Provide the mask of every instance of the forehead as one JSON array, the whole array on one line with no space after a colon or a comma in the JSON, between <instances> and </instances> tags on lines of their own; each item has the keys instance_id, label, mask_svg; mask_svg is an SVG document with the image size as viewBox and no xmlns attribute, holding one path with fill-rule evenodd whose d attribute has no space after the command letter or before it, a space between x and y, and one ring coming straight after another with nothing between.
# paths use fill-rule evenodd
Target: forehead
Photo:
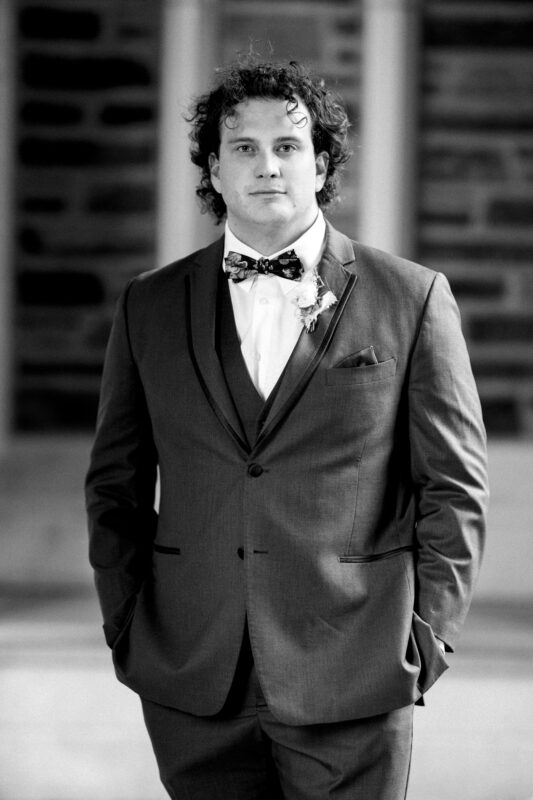
<instances>
[{"instance_id":1,"label":"forehead","mask_svg":"<svg viewBox=\"0 0 533 800\"><path fill-rule=\"evenodd\" d=\"M249 136L271 135L280 136L287 135L301 139L311 139L312 133L312 119L309 111L303 101L296 97L297 105L285 99L267 98L250 98L234 106L231 114L221 123L221 140L233 138L237 135Z\"/></svg>"}]
</instances>

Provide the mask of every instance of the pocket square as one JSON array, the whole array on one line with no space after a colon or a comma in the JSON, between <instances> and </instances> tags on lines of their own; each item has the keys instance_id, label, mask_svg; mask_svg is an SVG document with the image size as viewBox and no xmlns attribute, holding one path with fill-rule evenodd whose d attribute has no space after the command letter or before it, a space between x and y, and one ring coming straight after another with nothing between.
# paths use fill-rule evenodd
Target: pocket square
<instances>
[{"instance_id":1,"label":"pocket square","mask_svg":"<svg viewBox=\"0 0 533 800\"><path fill-rule=\"evenodd\" d=\"M375 353L374 347L370 345L346 357L335 365L336 368L349 368L369 366L378 364L378 360Z\"/></svg>"}]
</instances>

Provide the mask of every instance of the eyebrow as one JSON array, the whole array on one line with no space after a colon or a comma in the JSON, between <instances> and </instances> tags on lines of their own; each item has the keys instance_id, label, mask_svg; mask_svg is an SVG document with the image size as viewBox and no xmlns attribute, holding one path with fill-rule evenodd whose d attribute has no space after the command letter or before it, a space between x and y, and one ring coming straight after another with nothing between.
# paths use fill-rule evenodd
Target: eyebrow
<instances>
[{"instance_id":1,"label":"eyebrow","mask_svg":"<svg viewBox=\"0 0 533 800\"><path fill-rule=\"evenodd\" d=\"M228 144L243 143L258 143L259 140L252 137L246 136L236 136L234 137L230 137L226 139ZM300 137L288 134L283 136L278 137L274 140L275 144L288 142L301 143L302 139Z\"/></svg>"}]
</instances>

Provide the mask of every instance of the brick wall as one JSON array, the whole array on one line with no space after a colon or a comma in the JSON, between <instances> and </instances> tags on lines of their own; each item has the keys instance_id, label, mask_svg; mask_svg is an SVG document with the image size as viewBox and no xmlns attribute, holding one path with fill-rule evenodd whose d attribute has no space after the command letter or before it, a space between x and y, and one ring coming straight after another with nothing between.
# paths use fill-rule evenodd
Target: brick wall
<instances>
[{"instance_id":1,"label":"brick wall","mask_svg":"<svg viewBox=\"0 0 533 800\"><path fill-rule=\"evenodd\" d=\"M154 211L156 118L157 114L158 5L137 0L119 1L95 0L40 2L16 2L18 46L17 124L18 164L16 180L17 227L16 236L16 411L18 428L36 430L93 427L104 345L117 292L128 276L153 265L155 215Z\"/></svg>"},{"instance_id":2,"label":"brick wall","mask_svg":"<svg viewBox=\"0 0 533 800\"><path fill-rule=\"evenodd\" d=\"M533 4L526 2L471 2L427 0L425 17L422 79L421 189L419 259L425 264L442 270L448 277L460 305L488 429L492 434L533 435Z\"/></svg>"}]
</instances>

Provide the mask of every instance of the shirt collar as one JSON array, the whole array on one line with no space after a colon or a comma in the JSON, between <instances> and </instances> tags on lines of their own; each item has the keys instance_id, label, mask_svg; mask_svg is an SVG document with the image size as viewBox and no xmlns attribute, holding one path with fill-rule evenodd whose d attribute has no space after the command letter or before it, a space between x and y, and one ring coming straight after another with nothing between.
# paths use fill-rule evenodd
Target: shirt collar
<instances>
[{"instance_id":1,"label":"shirt collar","mask_svg":"<svg viewBox=\"0 0 533 800\"><path fill-rule=\"evenodd\" d=\"M304 273L317 268L323 253L326 229L326 223L320 208L313 224L295 241L282 249L268 255L269 258L273 258L288 250L294 249L304 268ZM243 243L234 235L227 221L225 227L224 258L232 250L257 260L264 255ZM274 275L268 280L277 280L282 290L286 294L295 288L295 282ZM239 282L238 287L249 292L256 279Z\"/></svg>"}]
</instances>

